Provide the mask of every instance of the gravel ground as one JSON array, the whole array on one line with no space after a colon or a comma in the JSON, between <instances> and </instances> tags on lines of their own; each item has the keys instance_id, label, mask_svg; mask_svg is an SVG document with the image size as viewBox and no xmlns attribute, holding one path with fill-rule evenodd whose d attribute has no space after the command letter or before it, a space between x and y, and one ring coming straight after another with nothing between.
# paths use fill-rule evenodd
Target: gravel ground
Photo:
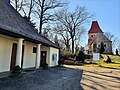
<instances>
[{"instance_id":1,"label":"gravel ground","mask_svg":"<svg viewBox=\"0 0 120 90\"><path fill-rule=\"evenodd\" d=\"M82 75L82 70L78 69L67 68L63 67L53 67L55 68L41 69L40 69L28 72L23 72L21 76L18 78L8 78L0 79L0 90L82 90L82 87L80 86L80 82Z\"/></svg>"}]
</instances>

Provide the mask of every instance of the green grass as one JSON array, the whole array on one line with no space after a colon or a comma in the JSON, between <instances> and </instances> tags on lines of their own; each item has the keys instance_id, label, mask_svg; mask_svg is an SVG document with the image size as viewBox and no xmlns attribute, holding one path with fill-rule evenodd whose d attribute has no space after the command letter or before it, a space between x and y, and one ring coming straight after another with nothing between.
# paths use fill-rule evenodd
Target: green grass
<instances>
[{"instance_id":1,"label":"green grass","mask_svg":"<svg viewBox=\"0 0 120 90\"><path fill-rule=\"evenodd\" d=\"M102 59L99 61L85 60L86 64L85 62L85 66L93 66L106 67L112 68L116 67L120 67L120 56L110 55L109 55L112 61L111 63L107 63L102 60L104 59ZM101 55L104 57L106 55Z\"/></svg>"}]
</instances>

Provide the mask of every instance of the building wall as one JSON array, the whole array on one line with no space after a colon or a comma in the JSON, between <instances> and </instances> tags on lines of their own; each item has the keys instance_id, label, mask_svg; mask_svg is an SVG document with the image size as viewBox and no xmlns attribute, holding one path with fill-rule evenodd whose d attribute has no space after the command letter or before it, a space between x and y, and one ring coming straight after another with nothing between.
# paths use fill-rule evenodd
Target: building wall
<instances>
[{"instance_id":1,"label":"building wall","mask_svg":"<svg viewBox=\"0 0 120 90\"><path fill-rule=\"evenodd\" d=\"M16 40L6 36L0 34L0 72L9 71L10 71L11 58L12 48L13 43L17 43L17 41Z\"/></svg>"},{"instance_id":2,"label":"building wall","mask_svg":"<svg viewBox=\"0 0 120 90\"><path fill-rule=\"evenodd\" d=\"M97 36L99 34L95 33L89 33L88 35L89 39L90 39L94 40Z\"/></svg>"},{"instance_id":3,"label":"building wall","mask_svg":"<svg viewBox=\"0 0 120 90\"><path fill-rule=\"evenodd\" d=\"M12 48L13 43L17 43L17 39L2 35L0 35L0 72L9 71L10 71L11 60ZM36 45L31 43L26 42L24 45L24 49L23 62L23 68L28 68L35 67L36 55L36 53L33 53L33 47L36 47Z\"/></svg>"},{"instance_id":4,"label":"building wall","mask_svg":"<svg viewBox=\"0 0 120 90\"><path fill-rule=\"evenodd\" d=\"M37 47L35 46L37 45L29 42L26 42L24 45L24 50L23 63L23 68L28 68L35 67L36 57L36 53L33 53L33 47Z\"/></svg>"},{"instance_id":5,"label":"building wall","mask_svg":"<svg viewBox=\"0 0 120 90\"><path fill-rule=\"evenodd\" d=\"M97 43L99 47L101 43L101 41L104 45L105 50L104 53L111 54L112 52L112 43L104 34L100 33L98 36L98 37L95 42L97 42Z\"/></svg>"},{"instance_id":6,"label":"building wall","mask_svg":"<svg viewBox=\"0 0 120 90\"><path fill-rule=\"evenodd\" d=\"M112 52L112 43L110 42L104 42L104 44L106 44L105 50L104 53L106 53L111 54Z\"/></svg>"},{"instance_id":7,"label":"building wall","mask_svg":"<svg viewBox=\"0 0 120 90\"><path fill-rule=\"evenodd\" d=\"M58 65L59 55L59 49L51 47L50 48L50 67ZM55 56L57 58L52 58Z\"/></svg>"},{"instance_id":8,"label":"building wall","mask_svg":"<svg viewBox=\"0 0 120 90\"><path fill-rule=\"evenodd\" d=\"M96 33L89 33L88 36L90 38L87 38L91 41L88 41L88 49L89 53L92 53L93 51L93 47L92 42L97 38L98 34Z\"/></svg>"},{"instance_id":9,"label":"building wall","mask_svg":"<svg viewBox=\"0 0 120 90\"><path fill-rule=\"evenodd\" d=\"M52 67L58 65L59 54L59 50L55 48L51 47L41 46L41 51L47 51L47 54L46 61L49 67ZM53 55L55 55L56 53L57 58L56 56L56 60L53 60Z\"/></svg>"},{"instance_id":10,"label":"building wall","mask_svg":"<svg viewBox=\"0 0 120 90\"><path fill-rule=\"evenodd\" d=\"M97 44L97 48L100 48L101 42L105 45L104 46L105 50L104 53L108 53L111 54L112 52L112 42L102 33L91 33L93 34L89 34L89 39L93 40L94 42L91 44L90 45L88 41L88 47L89 51L93 52L93 46L92 46L94 43ZM93 35L93 37L90 36ZM95 37L94 38L94 36L95 36Z\"/></svg>"},{"instance_id":11,"label":"building wall","mask_svg":"<svg viewBox=\"0 0 120 90\"><path fill-rule=\"evenodd\" d=\"M12 49L13 43L17 43L18 41L18 39L13 38L6 36L0 34L0 72L10 71L11 59ZM28 68L35 67L36 57L36 53L33 53L33 47L37 47L37 44L35 44L25 41L25 43L23 43L24 47L23 62L23 69L26 68ZM55 48L51 47L41 46L41 51L47 51L47 53L46 62L47 62L49 67L55 66L58 65L59 54L59 50ZM55 56L55 60L53 60L53 56Z\"/></svg>"}]
</instances>

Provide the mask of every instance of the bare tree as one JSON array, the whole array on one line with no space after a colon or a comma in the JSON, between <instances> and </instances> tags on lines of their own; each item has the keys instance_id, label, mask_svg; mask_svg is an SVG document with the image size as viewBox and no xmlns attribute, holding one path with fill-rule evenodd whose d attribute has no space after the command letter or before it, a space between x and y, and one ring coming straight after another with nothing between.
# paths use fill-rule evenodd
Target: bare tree
<instances>
[{"instance_id":1,"label":"bare tree","mask_svg":"<svg viewBox=\"0 0 120 90\"><path fill-rule=\"evenodd\" d=\"M49 38L48 32L46 28L45 28L42 34L44 37Z\"/></svg>"},{"instance_id":2,"label":"bare tree","mask_svg":"<svg viewBox=\"0 0 120 90\"><path fill-rule=\"evenodd\" d=\"M109 32L105 32L105 36L111 41L112 41L112 47L114 48L118 40L117 37L116 37L112 34Z\"/></svg>"},{"instance_id":3,"label":"bare tree","mask_svg":"<svg viewBox=\"0 0 120 90\"><path fill-rule=\"evenodd\" d=\"M28 16L27 16L29 20L31 18L32 10L35 4L34 4L33 0L30 0L30 3L28 7L29 8L28 12Z\"/></svg>"},{"instance_id":4,"label":"bare tree","mask_svg":"<svg viewBox=\"0 0 120 90\"><path fill-rule=\"evenodd\" d=\"M118 45L118 52L120 55L120 43ZM120 40L118 41L120 42Z\"/></svg>"},{"instance_id":5,"label":"bare tree","mask_svg":"<svg viewBox=\"0 0 120 90\"><path fill-rule=\"evenodd\" d=\"M75 36L75 47L76 49L79 45L80 47L80 41L81 43L82 34L83 36L86 32L84 27L80 27L80 30L77 30L77 32Z\"/></svg>"},{"instance_id":6,"label":"bare tree","mask_svg":"<svg viewBox=\"0 0 120 90\"><path fill-rule=\"evenodd\" d=\"M64 26L59 24L60 23L56 23L57 26L53 28L55 29L53 29L54 33L55 33L62 37L63 38L59 41L63 43L68 51L70 50L70 44L71 36L70 38L69 34Z\"/></svg>"},{"instance_id":7,"label":"bare tree","mask_svg":"<svg viewBox=\"0 0 120 90\"><path fill-rule=\"evenodd\" d=\"M28 0L30 1L26 0L28 1L25 0L24 1L26 4L21 8L23 13L24 13L24 16L28 18L27 19L30 21L31 18L32 20L31 14L33 14L34 8L35 3L34 2L33 0Z\"/></svg>"},{"instance_id":8,"label":"bare tree","mask_svg":"<svg viewBox=\"0 0 120 90\"><path fill-rule=\"evenodd\" d=\"M38 14L39 20L39 33L41 34L43 24L48 22L54 20L53 15L54 8L55 9L59 7L63 7L66 3L62 3L61 0L34 0L34 1L36 4L36 8L34 12L37 16Z\"/></svg>"},{"instance_id":9,"label":"bare tree","mask_svg":"<svg viewBox=\"0 0 120 90\"><path fill-rule=\"evenodd\" d=\"M59 42L58 37L56 34L54 38L54 43L59 46Z\"/></svg>"},{"instance_id":10,"label":"bare tree","mask_svg":"<svg viewBox=\"0 0 120 90\"><path fill-rule=\"evenodd\" d=\"M74 44L76 43L74 43L79 37L80 39L80 37L83 33L85 30L82 29L81 31L81 29L82 25L88 21L92 16L93 15L91 15L86 11L85 7L76 7L75 11L73 12L68 11L68 10L69 9L65 8L61 10L56 14L56 18L57 22L61 24L61 25L65 27L66 32L69 33L70 39L71 37L72 47L72 53L74 53Z\"/></svg>"},{"instance_id":11,"label":"bare tree","mask_svg":"<svg viewBox=\"0 0 120 90\"><path fill-rule=\"evenodd\" d=\"M116 38L116 42L113 48L114 52L116 51L117 48L119 55L120 53L120 39Z\"/></svg>"},{"instance_id":12,"label":"bare tree","mask_svg":"<svg viewBox=\"0 0 120 90\"><path fill-rule=\"evenodd\" d=\"M112 40L114 37L114 35L109 32L105 32L105 36L110 40Z\"/></svg>"},{"instance_id":13,"label":"bare tree","mask_svg":"<svg viewBox=\"0 0 120 90\"><path fill-rule=\"evenodd\" d=\"M15 9L19 12L24 8L22 7L28 5L29 4L25 1L27 0L11 0L11 3Z\"/></svg>"},{"instance_id":14,"label":"bare tree","mask_svg":"<svg viewBox=\"0 0 120 90\"><path fill-rule=\"evenodd\" d=\"M33 29L37 30L36 27L36 23L33 22L33 17L30 15L33 14L34 7L35 3L34 4L33 0L11 0L11 3L13 6L23 17L33 28Z\"/></svg>"},{"instance_id":15,"label":"bare tree","mask_svg":"<svg viewBox=\"0 0 120 90\"><path fill-rule=\"evenodd\" d=\"M115 53L116 48L117 50L118 48L118 52L120 52L120 43L119 43L120 41L117 37L113 36L115 35L110 33L110 32L105 32L105 36L110 40L112 41L112 48Z\"/></svg>"}]
</instances>

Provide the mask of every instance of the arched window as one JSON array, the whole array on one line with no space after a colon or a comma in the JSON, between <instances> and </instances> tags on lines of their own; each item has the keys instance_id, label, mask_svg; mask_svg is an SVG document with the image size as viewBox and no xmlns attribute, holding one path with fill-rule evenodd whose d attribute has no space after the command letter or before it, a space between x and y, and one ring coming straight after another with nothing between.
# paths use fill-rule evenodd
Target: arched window
<instances>
[{"instance_id":1,"label":"arched window","mask_svg":"<svg viewBox=\"0 0 120 90\"><path fill-rule=\"evenodd\" d=\"M106 44L104 44L104 47L106 47Z\"/></svg>"}]
</instances>

